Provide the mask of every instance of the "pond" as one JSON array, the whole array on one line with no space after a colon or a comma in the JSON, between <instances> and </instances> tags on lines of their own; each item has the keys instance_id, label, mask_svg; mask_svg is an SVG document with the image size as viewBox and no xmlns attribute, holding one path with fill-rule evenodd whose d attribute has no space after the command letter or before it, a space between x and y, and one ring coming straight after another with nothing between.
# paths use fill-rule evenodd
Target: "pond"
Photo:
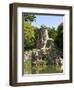
<instances>
[{"instance_id":1,"label":"pond","mask_svg":"<svg viewBox=\"0 0 74 90\"><path fill-rule=\"evenodd\" d=\"M58 65L48 65L46 61L43 61L43 60L36 65L37 64L33 65L35 64L32 64L31 60L26 60L24 63L24 74L39 74L52 73L62 73L64 71L60 69L62 68ZM41 63L42 61L43 63L44 64Z\"/></svg>"}]
</instances>

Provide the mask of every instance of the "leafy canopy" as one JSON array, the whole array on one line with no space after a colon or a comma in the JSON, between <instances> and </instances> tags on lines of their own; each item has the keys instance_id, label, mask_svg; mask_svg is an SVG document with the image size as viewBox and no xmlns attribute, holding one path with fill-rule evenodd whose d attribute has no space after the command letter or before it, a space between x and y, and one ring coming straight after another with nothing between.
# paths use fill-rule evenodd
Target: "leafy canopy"
<instances>
[{"instance_id":1,"label":"leafy canopy","mask_svg":"<svg viewBox=\"0 0 74 90\"><path fill-rule=\"evenodd\" d=\"M35 32L34 28L30 23L26 22L24 24L24 48L26 49L30 49L34 47L35 43Z\"/></svg>"},{"instance_id":2,"label":"leafy canopy","mask_svg":"<svg viewBox=\"0 0 74 90\"><path fill-rule=\"evenodd\" d=\"M62 50L63 50L63 23L62 23L58 26L57 31L57 35L55 39L55 41L58 47Z\"/></svg>"},{"instance_id":3,"label":"leafy canopy","mask_svg":"<svg viewBox=\"0 0 74 90\"><path fill-rule=\"evenodd\" d=\"M24 15L24 19L26 22L30 22L30 23L36 20L36 16L32 14L26 14Z\"/></svg>"}]
</instances>

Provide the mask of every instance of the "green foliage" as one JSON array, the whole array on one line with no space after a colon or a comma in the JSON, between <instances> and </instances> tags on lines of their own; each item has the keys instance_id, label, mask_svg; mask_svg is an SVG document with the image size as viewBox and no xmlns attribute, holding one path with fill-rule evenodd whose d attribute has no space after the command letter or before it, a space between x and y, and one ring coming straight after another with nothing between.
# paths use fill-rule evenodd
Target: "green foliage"
<instances>
[{"instance_id":1,"label":"green foliage","mask_svg":"<svg viewBox=\"0 0 74 90\"><path fill-rule=\"evenodd\" d=\"M55 41L58 47L62 50L63 50L63 23L62 23L58 26L57 31L57 35L55 39Z\"/></svg>"},{"instance_id":2,"label":"green foliage","mask_svg":"<svg viewBox=\"0 0 74 90\"><path fill-rule=\"evenodd\" d=\"M57 32L54 27L50 28L50 26L48 29L48 33L49 37L55 39L57 35Z\"/></svg>"},{"instance_id":3,"label":"green foliage","mask_svg":"<svg viewBox=\"0 0 74 90\"><path fill-rule=\"evenodd\" d=\"M35 21L36 17L35 15L31 14L25 14L24 16L24 20L27 22L31 22Z\"/></svg>"},{"instance_id":4,"label":"green foliage","mask_svg":"<svg viewBox=\"0 0 74 90\"><path fill-rule=\"evenodd\" d=\"M34 28L30 23L26 22L24 22L24 50L27 49L31 49L35 47L35 32Z\"/></svg>"},{"instance_id":5,"label":"green foliage","mask_svg":"<svg viewBox=\"0 0 74 90\"><path fill-rule=\"evenodd\" d=\"M34 33L35 37L35 41L34 39L35 46L34 46L36 49L37 39L39 30L40 29L36 27L32 27L34 28L35 35Z\"/></svg>"},{"instance_id":6,"label":"green foliage","mask_svg":"<svg viewBox=\"0 0 74 90\"><path fill-rule=\"evenodd\" d=\"M31 74L32 72L31 66L32 68L31 64L31 60L28 60L24 62L24 66L25 70L24 69L25 74Z\"/></svg>"},{"instance_id":7,"label":"green foliage","mask_svg":"<svg viewBox=\"0 0 74 90\"><path fill-rule=\"evenodd\" d=\"M58 32L59 30L63 30L63 23L59 24L59 26L57 28Z\"/></svg>"},{"instance_id":8,"label":"green foliage","mask_svg":"<svg viewBox=\"0 0 74 90\"><path fill-rule=\"evenodd\" d=\"M33 27L31 23L34 21L35 21L36 17L35 15L31 14L25 14L24 17L24 51L26 48L26 50L34 48L36 43L36 31L34 27Z\"/></svg>"},{"instance_id":9,"label":"green foliage","mask_svg":"<svg viewBox=\"0 0 74 90\"><path fill-rule=\"evenodd\" d=\"M53 38L58 48L63 51L63 23L61 23L57 28L57 29L56 31L54 27L50 28L49 26L48 30L48 34L50 38Z\"/></svg>"}]
</instances>

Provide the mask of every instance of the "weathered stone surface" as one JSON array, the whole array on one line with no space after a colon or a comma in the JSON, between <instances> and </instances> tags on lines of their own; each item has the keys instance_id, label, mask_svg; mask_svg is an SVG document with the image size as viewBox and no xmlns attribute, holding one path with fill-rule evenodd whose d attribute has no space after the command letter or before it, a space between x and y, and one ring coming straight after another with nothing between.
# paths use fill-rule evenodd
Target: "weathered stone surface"
<instances>
[{"instance_id":1,"label":"weathered stone surface","mask_svg":"<svg viewBox=\"0 0 74 90\"><path fill-rule=\"evenodd\" d=\"M37 37L38 35L37 40L37 48L45 48L48 40L49 40L48 33L46 26L42 25L39 31Z\"/></svg>"},{"instance_id":2,"label":"weathered stone surface","mask_svg":"<svg viewBox=\"0 0 74 90\"><path fill-rule=\"evenodd\" d=\"M59 52L56 48L52 49L54 48L46 48L44 49L33 49L32 51L28 51L24 52L24 60L30 60L35 61L41 59L43 60L46 59L48 60L48 64L53 64L58 56L59 57L60 57Z\"/></svg>"}]
</instances>

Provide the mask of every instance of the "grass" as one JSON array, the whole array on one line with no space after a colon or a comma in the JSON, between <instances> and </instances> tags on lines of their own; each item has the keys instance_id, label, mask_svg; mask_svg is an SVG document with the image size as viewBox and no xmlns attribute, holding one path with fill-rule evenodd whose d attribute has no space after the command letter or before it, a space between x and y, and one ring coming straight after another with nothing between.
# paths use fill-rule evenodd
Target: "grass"
<instances>
[{"instance_id":1,"label":"grass","mask_svg":"<svg viewBox=\"0 0 74 90\"><path fill-rule=\"evenodd\" d=\"M39 74L44 73L62 73L62 71L61 71L59 66L53 65L46 65L44 64L43 66L41 65L38 66L32 65L31 60L28 60L24 62L24 73L27 74L37 74L41 73ZM43 62L46 63L46 62L47 61Z\"/></svg>"}]
</instances>

